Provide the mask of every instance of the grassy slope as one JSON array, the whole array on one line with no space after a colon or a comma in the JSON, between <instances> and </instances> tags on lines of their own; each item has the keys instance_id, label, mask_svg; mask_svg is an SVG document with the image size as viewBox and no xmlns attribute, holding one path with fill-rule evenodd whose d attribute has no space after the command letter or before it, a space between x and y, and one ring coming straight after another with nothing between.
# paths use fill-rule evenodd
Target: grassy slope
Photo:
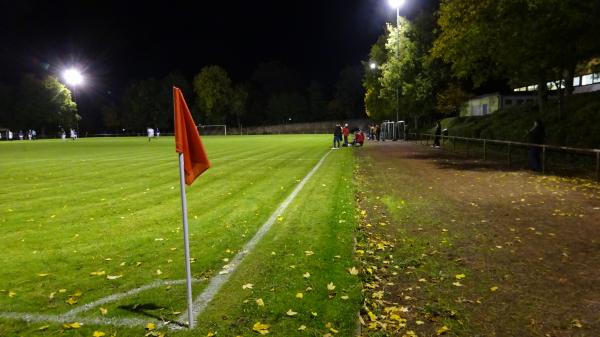
<instances>
[{"instance_id":1,"label":"grassy slope","mask_svg":"<svg viewBox=\"0 0 600 337\"><path fill-rule=\"evenodd\" d=\"M535 118L541 118L545 124L547 144L591 148L600 148L600 133L597 132L600 127L600 92L587 94L575 95L570 100L570 112L564 112L564 120L559 119L558 102L550 102L548 113L540 115L537 106L522 106L512 108L483 117L455 117L446 119L442 121L443 128L449 128L449 135L492 139L509 140L522 142L527 141L523 136L531 127Z\"/></svg>"},{"instance_id":2,"label":"grassy slope","mask_svg":"<svg viewBox=\"0 0 600 337\"><path fill-rule=\"evenodd\" d=\"M147 284L157 279L180 279L184 277L182 261L177 163L171 138L165 138L149 143L141 139L85 139L75 142L48 141L0 143L0 178L5 184L0 194L0 245L8 252L0 257L4 272L0 276L0 308L4 311L24 311L62 314L73 307L65 302L68 297L79 292L78 304L87 303L107 295ZM322 136L272 136L268 137L217 137L204 139L214 166L188 192L192 255L195 259L192 269L195 277L210 277L225 264L224 260L235 254L324 153L329 138ZM285 248L274 246L267 249L281 250L284 259L286 249L300 252L306 250L298 234L289 228L302 218L303 225L327 225L335 217L332 213L344 199L336 198L334 203L304 214L305 204L291 205L298 215L286 216L285 227L273 234ZM141 294L133 300L155 303L168 309L159 315L170 319L169 312L183 310L185 304L180 286ZM346 258L351 245L347 236L343 241L337 239L330 249L321 248L328 243L313 240L315 255L328 256L334 252ZM351 165L349 153L339 153L332 171L344 181L332 178L339 197L346 176L340 163ZM36 328L16 322L0 321L0 335L21 334ZM330 189L314 189L311 198L298 196L307 203L322 206L329 198ZM323 278L334 261L319 260L314 274ZM107 306L110 315L121 317L132 315L125 310ZM102 276L89 276L94 270L123 277L111 281ZM343 272L338 271L334 280L352 289L349 280L344 281ZM327 239L331 233L323 226L318 238ZM120 331L119 335L140 334L136 329ZM347 326L354 318L343 315L339 319ZM93 327L84 328L75 334L90 335ZM288 274L270 276L274 281L278 277L287 282ZM52 325L46 332L54 333L61 327ZM346 225L352 227L349 207ZM195 286L195 294L202 290L204 283ZM323 169L312 179L315 184ZM308 230L303 240L311 241ZM238 309L232 307L227 309L233 313ZM239 271L241 278L249 278Z\"/></svg>"}]
</instances>

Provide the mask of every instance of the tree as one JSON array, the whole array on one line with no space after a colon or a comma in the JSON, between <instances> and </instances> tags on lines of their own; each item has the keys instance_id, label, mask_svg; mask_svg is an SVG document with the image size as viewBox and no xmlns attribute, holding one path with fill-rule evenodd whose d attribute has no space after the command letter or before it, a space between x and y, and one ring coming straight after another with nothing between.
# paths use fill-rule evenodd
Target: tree
<instances>
[{"instance_id":1,"label":"tree","mask_svg":"<svg viewBox=\"0 0 600 337\"><path fill-rule=\"evenodd\" d=\"M547 95L546 83L550 80L559 79L567 86L567 95L573 90L571 80L577 64L597 55L600 49L600 43L597 38L600 28L596 15L600 14L600 5L597 1L555 0L507 0L503 1L485 0L446 0L441 4L439 22L441 33L435 42L432 51L433 55L452 65L452 73L459 78L470 78L477 86L491 79L506 78L514 87L537 82L540 99L540 109L543 110Z\"/></svg>"},{"instance_id":2,"label":"tree","mask_svg":"<svg viewBox=\"0 0 600 337\"><path fill-rule=\"evenodd\" d=\"M248 88L249 97L248 98L249 116L254 123L280 123L282 117L280 111L292 109L290 100L296 100L298 95L304 96L302 82L299 75L296 71L277 61L272 61L259 64L253 72ZM306 111L306 109L294 109L296 114L301 111Z\"/></svg>"},{"instance_id":3,"label":"tree","mask_svg":"<svg viewBox=\"0 0 600 337\"><path fill-rule=\"evenodd\" d=\"M363 62L364 71L363 82L363 86L365 90L364 105L367 116L375 120L379 120L390 119L395 100L392 102L381 93L383 88L380 79L381 74L380 67L387 62L388 55L385 47L387 39L387 34L383 34L378 39L376 43L371 47L368 61ZM373 63L375 67L371 67Z\"/></svg>"},{"instance_id":4,"label":"tree","mask_svg":"<svg viewBox=\"0 0 600 337\"><path fill-rule=\"evenodd\" d=\"M327 108L327 104L323 87L319 82L315 81L311 81L307 89L307 99L308 109L306 119L308 121L315 121L323 119L326 115Z\"/></svg>"},{"instance_id":5,"label":"tree","mask_svg":"<svg viewBox=\"0 0 600 337\"><path fill-rule=\"evenodd\" d=\"M464 91L461 86L455 83L451 83L449 87L441 91L437 94L436 101L436 105L435 110L441 114L448 115L458 115L463 104L470 99L472 95Z\"/></svg>"},{"instance_id":6,"label":"tree","mask_svg":"<svg viewBox=\"0 0 600 337\"><path fill-rule=\"evenodd\" d=\"M248 97L248 93L244 86L238 84L233 88L232 93L230 105L232 114L239 128L241 128L242 121L242 117L246 114L246 106Z\"/></svg>"},{"instance_id":7,"label":"tree","mask_svg":"<svg viewBox=\"0 0 600 337\"><path fill-rule=\"evenodd\" d=\"M172 115L172 109L166 110L160 101L161 88L159 80L152 78L133 83L126 91L123 100L124 107L121 119L122 127L128 130L142 130L148 127L154 127L170 113Z\"/></svg>"},{"instance_id":8,"label":"tree","mask_svg":"<svg viewBox=\"0 0 600 337\"><path fill-rule=\"evenodd\" d=\"M32 75L25 75L22 79L19 85L13 113L8 119L10 124L9 127L24 129L36 129L41 131L41 134L45 134L47 130L56 130L59 125L66 127L75 127L75 121L77 108L76 104L72 101L71 93L67 87L58 81L56 77L50 76L40 79Z\"/></svg>"},{"instance_id":9,"label":"tree","mask_svg":"<svg viewBox=\"0 0 600 337\"><path fill-rule=\"evenodd\" d=\"M296 92L292 92L290 93L282 93L271 96L268 102L267 110L269 118L272 122L279 123L290 120L294 121L298 121L302 119L302 117L306 115L307 105L304 96Z\"/></svg>"},{"instance_id":10,"label":"tree","mask_svg":"<svg viewBox=\"0 0 600 337\"><path fill-rule=\"evenodd\" d=\"M13 90L8 86L0 83L0 127L4 127L9 126L10 120L11 111L13 111L14 107L14 97Z\"/></svg>"},{"instance_id":11,"label":"tree","mask_svg":"<svg viewBox=\"0 0 600 337\"><path fill-rule=\"evenodd\" d=\"M193 83L194 91L197 96L197 104L201 111L205 117L204 122L214 122L223 123L226 121L226 117L229 107L230 98L232 93L232 86L231 81L226 71L222 68L215 65L203 67L199 74L194 77Z\"/></svg>"},{"instance_id":12,"label":"tree","mask_svg":"<svg viewBox=\"0 0 600 337\"><path fill-rule=\"evenodd\" d=\"M360 65L356 66L349 66L343 69L342 70L336 83L333 101L329 103L330 113L335 117L344 119L359 118L365 116L364 101L364 89L362 86L363 68Z\"/></svg>"}]
</instances>

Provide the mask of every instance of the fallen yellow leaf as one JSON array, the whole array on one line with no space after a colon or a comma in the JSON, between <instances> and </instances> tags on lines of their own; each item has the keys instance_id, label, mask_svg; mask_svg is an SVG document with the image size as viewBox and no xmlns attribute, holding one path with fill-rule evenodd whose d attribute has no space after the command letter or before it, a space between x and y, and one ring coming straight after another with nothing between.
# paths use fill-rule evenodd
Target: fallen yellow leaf
<instances>
[{"instance_id":1,"label":"fallen yellow leaf","mask_svg":"<svg viewBox=\"0 0 600 337\"><path fill-rule=\"evenodd\" d=\"M76 329L81 328L82 324L78 322L73 322L75 323L67 323L63 324L63 327L66 329Z\"/></svg>"},{"instance_id":2,"label":"fallen yellow leaf","mask_svg":"<svg viewBox=\"0 0 600 337\"><path fill-rule=\"evenodd\" d=\"M301 299L303 298L303 293L299 292L300 293L297 293L295 297Z\"/></svg>"},{"instance_id":3,"label":"fallen yellow leaf","mask_svg":"<svg viewBox=\"0 0 600 337\"><path fill-rule=\"evenodd\" d=\"M329 291L333 291L336 287L333 283L334 282L329 282L331 283L327 284L327 288Z\"/></svg>"},{"instance_id":4,"label":"fallen yellow leaf","mask_svg":"<svg viewBox=\"0 0 600 337\"><path fill-rule=\"evenodd\" d=\"M262 298L258 298L257 300L256 298L256 304L259 306L263 306L265 305L263 300Z\"/></svg>"},{"instance_id":5,"label":"fallen yellow leaf","mask_svg":"<svg viewBox=\"0 0 600 337\"><path fill-rule=\"evenodd\" d=\"M99 309L102 315L106 315L108 312L109 311L105 308L101 307Z\"/></svg>"},{"instance_id":6,"label":"fallen yellow leaf","mask_svg":"<svg viewBox=\"0 0 600 337\"><path fill-rule=\"evenodd\" d=\"M92 336L95 337L102 337L106 335L107 334L101 331L94 331Z\"/></svg>"},{"instance_id":7,"label":"fallen yellow leaf","mask_svg":"<svg viewBox=\"0 0 600 337\"><path fill-rule=\"evenodd\" d=\"M353 267L349 269L349 273L352 275L358 275L359 272L357 268Z\"/></svg>"},{"instance_id":8,"label":"fallen yellow leaf","mask_svg":"<svg viewBox=\"0 0 600 337\"><path fill-rule=\"evenodd\" d=\"M121 278L124 275L108 275L105 277L109 280L113 280Z\"/></svg>"},{"instance_id":9,"label":"fallen yellow leaf","mask_svg":"<svg viewBox=\"0 0 600 337\"><path fill-rule=\"evenodd\" d=\"M309 278L310 277L310 273L308 272L307 272L303 274L304 279L305 278Z\"/></svg>"},{"instance_id":10,"label":"fallen yellow leaf","mask_svg":"<svg viewBox=\"0 0 600 337\"><path fill-rule=\"evenodd\" d=\"M306 326L304 325L300 325L302 326L299 326L297 330L300 331L302 331L306 329Z\"/></svg>"},{"instance_id":11,"label":"fallen yellow leaf","mask_svg":"<svg viewBox=\"0 0 600 337\"><path fill-rule=\"evenodd\" d=\"M153 323L147 323L146 328L145 326L146 330L147 330L151 331L156 329L156 325Z\"/></svg>"},{"instance_id":12,"label":"fallen yellow leaf","mask_svg":"<svg viewBox=\"0 0 600 337\"><path fill-rule=\"evenodd\" d=\"M253 289L253 284L249 283L242 285L242 289Z\"/></svg>"},{"instance_id":13,"label":"fallen yellow leaf","mask_svg":"<svg viewBox=\"0 0 600 337\"><path fill-rule=\"evenodd\" d=\"M71 305L73 305L77 303L78 302L77 298L73 297L69 297L65 302Z\"/></svg>"},{"instance_id":14,"label":"fallen yellow leaf","mask_svg":"<svg viewBox=\"0 0 600 337\"><path fill-rule=\"evenodd\" d=\"M268 329L271 327L267 324L265 324L258 322L256 322L253 326L253 331L257 332L262 335L268 334L269 333Z\"/></svg>"},{"instance_id":15,"label":"fallen yellow leaf","mask_svg":"<svg viewBox=\"0 0 600 337\"><path fill-rule=\"evenodd\" d=\"M494 286L490 288L490 291L494 292L498 290L500 288L498 286Z\"/></svg>"},{"instance_id":16,"label":"fallen yellow leaf","mask_svg":"<svg viewBox=\"0 0 600 337\"><path fill-rule=\"evenodd\" d=\"M289 316L294 316L298 314L298 313L294 311L291 309L290 309L285 313Z\"/></svg>"},{"instance_id":17,"label":"fallen yellow leaf","mask_svg":"<svg viewBox=\"0 0 600 337\"><path fill-rule=\"evenodd\" d=\"M105 271L94 271L96 272L92 272L91 271L90 276L101 276L105 275Z\"/></svg>"},{"instance_id":18,"label":"fallen yellow leaf","mask_svg":"<svg viewBox=\"0 0 600 337\"><path fill-rule=\"evenodd\" d=\"M467 276L464 274L456 274L455 277L456 279L461 280L459 279L463 279Z\"/></svg>"},{"instance_id":19,"label":"fallen yellow leaf","mask_svg":"<svg viewBox=\"0 0 600 337\"><path fill-rule=\"evenodd\" d=\"M444 334L448 331L451 330L446 326L445 325L441 327L437 329L436 328L436 333L438 336Z\"/></svg>"}]
</instances>

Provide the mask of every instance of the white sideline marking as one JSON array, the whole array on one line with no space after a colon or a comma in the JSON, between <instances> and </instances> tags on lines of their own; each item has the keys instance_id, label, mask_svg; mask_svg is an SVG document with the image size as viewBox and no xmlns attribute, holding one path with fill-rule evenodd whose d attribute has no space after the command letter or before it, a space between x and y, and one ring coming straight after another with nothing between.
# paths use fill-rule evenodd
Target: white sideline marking
<instances>
[{"instance_id":1,"label":"white sideline marking","mask_svg":"<svg viewBox=\"0 0 600 337\"><path fill-rule=\"evenodd\" d=\"M28 323L50 322L55 323L72 323L77 322L85 324L108 325L130 327L144 325L150 321L154 321L154 319L147 319L145 320L137 318L91 318L85 317L85 318L62 315L56 315L35 313L19 312L0 312L0 318L22 320Z\"/></svg>"},{"instance_id":2,"label":"white sideline marking","mask_svg":"<svg viewBox=\"0 0 600 337\"><path fill-rule=\"evenodd\" d=\"M70 317L89 310L101 305L104 304L117 301L123 298L131 296L139 293L143 291L159 287L165 285L174 285L185 284L186 280L182 279L183 280L158 280L150 284L144 285L144 286L127 291L128 292L114 294L86 304L75 308L71 310L64 314L64 316Z\"/></svg>"},{"instance_id":3,"label":"white sideline marking","mask_svg":"<svg viewBox=\"0 0 600 337\"><path fill-rule=\"evenodd\" d=\"M313 168L302 180L285 200L279 206L271 215L253 237L250 241L248 241L240 251L222 271L211 279L208 285L200 295L194 300L192 316L195 322L198 315L204 311L207 306L225 283L226 283L246 255L252 251L257 244L269 230L278 217L282 214L308 181L314 174L322 164L331 151L326 152L316 165ZM187 310L178 317L177 321L181 322L185 322L188 317ZM172 326L172 328L181 328L181 326Z\"/></svg>"},{"instance_id":4,"label":"white sideline marking","mask_svg":"<svg viewBox=\"0 0 600 337\"><path fill-rule=\"evenodd\" d=\"M104 304L114 302L127 297L134 295L143 291L159 287L165 285L176 285L183 284L187 281L184 279L179 280L158 280L138 288L132 289L126 292L114 294L75 308L64 314L47 314L23 312L0 312L0 318L15 319L23 320L29 323L40 322L71 323L75 321L86 324L99 324L132 327L138 325L145 325L148 321L152 321L155 319L123 318L108 318L76 317L76 315L84 312ZM198 282L201 280L193 279L193 282Z\"/></svg>"}]
</instances>

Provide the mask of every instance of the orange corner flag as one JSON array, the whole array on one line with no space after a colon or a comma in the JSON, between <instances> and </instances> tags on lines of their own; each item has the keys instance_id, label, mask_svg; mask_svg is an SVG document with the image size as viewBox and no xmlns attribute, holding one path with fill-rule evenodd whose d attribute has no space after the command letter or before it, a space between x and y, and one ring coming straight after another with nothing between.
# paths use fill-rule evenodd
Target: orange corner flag
<instances>
[{"instance_id":1,"label":"orange corner flag","mask_svg":"<svg viewBox=\"0 0 600 337\"><path fill-rule=\"evenodd\" d=\"M185 183L190 186L197 177L210 167L210 163L208 159L197 128L180 89L173 86L174 115L175 131L176 152L183 154L184 160Z\"/></svg>"}]
</instances>

